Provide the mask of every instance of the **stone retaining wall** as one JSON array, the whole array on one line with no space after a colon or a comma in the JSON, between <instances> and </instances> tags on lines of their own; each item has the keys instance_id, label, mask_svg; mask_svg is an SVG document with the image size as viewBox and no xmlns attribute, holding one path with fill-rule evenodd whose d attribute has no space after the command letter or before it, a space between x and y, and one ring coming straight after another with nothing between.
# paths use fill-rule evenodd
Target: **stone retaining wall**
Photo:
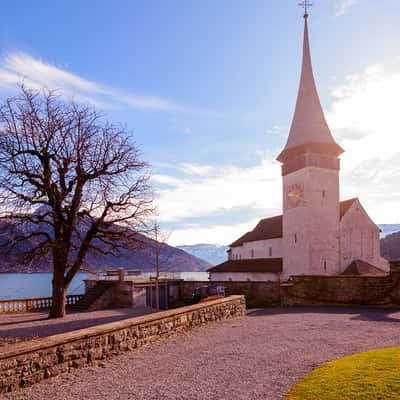
<instances>
[{"instance_id":1,"label":"stone retaining wall","mask_svg":"<svg viewBox=\"0 0 400 400\"><path fill-rule=\"evenodd\" d=\"M114 285L107 290L92 304L90 306L88 310L92 311L105 309L111 307L116 307L120 308L133 306L133 281L110 281ZM92 280L88 279L84 280L85 286L85 294L98 283L98 280Z\"/></svg>"},{"instance_id":2,"label":"stone retaining wall","mask_svg":"<svg viewBox=\"0 0 400 400\"><path fill-rule=\"evenodd\" d=\"M143 346L163 338L171 336L211 322L244 315L245 311L245 302L243 296L231 296L225 298L153 314L80 330L7 346L6 350L0 351L0 394L33 384L47 378L82 367L97 365L99 361L120 353Z\"/></svg>"},{"instance_id":3,"label":"stone retaining wall","mask_svg":"<svg viewBox=\"0 0 400 400\"><path fill-rule=\"evenodd\" d=\"M289 283L281 285L281 303L286 306L299 305L365 305L394 306L400 304L399 279L398 275L392 274L386 277L338 276L300 276L292 277Z\"/></svg>"},{"instance_id":4,"label":"stone retaining wall","mask_svg":"<svg viewBox=\"0 0 400 400\"><path fill-rule=\"evenodd\" d=\"M247 308L266 307L280 304L280 284L277 282L257 282L249 281L251 282L219 281L206 281L202 282L196 281L182 281L180 284L180 298L186 301L190 300L195 289L203 285L214 286L224 286L225 288L226 295L245 295L246 303Z\"/></svg>"}]
</instances>

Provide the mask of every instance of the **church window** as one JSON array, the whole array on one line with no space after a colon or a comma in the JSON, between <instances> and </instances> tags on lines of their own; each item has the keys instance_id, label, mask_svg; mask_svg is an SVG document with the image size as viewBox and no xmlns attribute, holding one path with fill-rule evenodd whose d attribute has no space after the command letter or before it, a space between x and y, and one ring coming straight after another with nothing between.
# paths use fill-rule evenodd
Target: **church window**
<instances>
[{"instance_id":1,"label":"church window","mask_svg":"<svg viewBox=\"0 0 400 400\"><path fill-rule=\"evenodd\" d=\"M294 242L297 243L297 238L298 240L297 235L298 234L295 234L294 237Z\"/></svg>"},{"instance_id":2,"label":"church window","mask_svg":"<svg viewBox=\"0 0 400 400\"><path fill-rule=\"evenodd\" d=\"M327 263L325 259L324 264L324 271L328 270L327 269Z\"/></svg>"},{"instance_id":3,"label":"church window","mask_svg":"<svg viewBox=\"0 0 400 400\"><path fill-rule=\"evenodd\" d=\"M322 192L322 197L325 198L326 196L326 192L325 188Z\"/></svg>"},{"instance_id":4,"label":"church window","mask_svg":"<svg viewBox=\"0 0 400 400\"><path fill-rule=\"evenodd\" d=\"M269 247L269 257L272 257L272 247Z\"/></svg>"},{"instance_id":5,"label":"church window","mask_svg":"<svg viewBox=\"0 0 400 400\"><path fill-rule=\"evenodd\" d=\"M251 258L254 258L254 249L251 249Z\"/></svg>"}]
</instances>

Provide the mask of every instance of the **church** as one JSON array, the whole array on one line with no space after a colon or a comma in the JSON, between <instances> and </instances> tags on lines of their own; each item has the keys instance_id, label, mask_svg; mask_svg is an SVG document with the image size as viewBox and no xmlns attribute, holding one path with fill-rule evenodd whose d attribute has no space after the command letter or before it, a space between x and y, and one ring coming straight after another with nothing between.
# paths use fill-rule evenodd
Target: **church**
<instances>
[{"instance_id":1,"label":"church","mask_svg":"<svg viewBox=\"0 0 400 400\"><path fill-rule=\"evenodd\" d=\"M286 144L277 159L282 165L283 201L283 215L262 219L252 231L246 233L228 247L228 261L209 269L210 279L214 281L286 281L290 276L303 275L366 275L372 276L385 275L389 270L389 263L380 255L380 229L371 219L357 198L339 201L339 186L340 156L344 151L336 142L326 121L317 90L312 68L308 29L308 14L307 9L304 15L304 29L303 58L301 76L294 116Z\"/></svg>"}]
</instances>

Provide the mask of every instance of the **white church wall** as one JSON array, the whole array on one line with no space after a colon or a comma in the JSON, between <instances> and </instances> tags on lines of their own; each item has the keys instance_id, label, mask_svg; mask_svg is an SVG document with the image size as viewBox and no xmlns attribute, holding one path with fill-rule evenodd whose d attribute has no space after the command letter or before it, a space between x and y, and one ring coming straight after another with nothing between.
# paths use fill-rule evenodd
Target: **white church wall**
<instances>
[{"instance_id":1,"label":"white church wall","mask_svg":"<svg viewBox=\"0 0 400 400\"><path fill-rule=\"evenodd\" d=\"M283 177L283 244L284 264L283 277L287 278L292 275L314 275L333 275L339 273L339 171L308 166Z\"/></svg>"},{"instance_id":2,"label":"white church wall","mask_svg":"<svg viewBox=\"0 0 400 400\"><path fill-rule=\"evenodd\" d=\"M366 212L359 201L357 199L341 220L340 226L341 258L340 264L342 273L352 261L358 259L365 261L388 272L389 270L389 263L385 259L381 257L380 250L380 230L371 219Z\"/></svg>"},{"instance_id":3,"label":"white church wall","mask_svg":"<svg viewBox=\"0 0 400 400\"><path fill-rule=\"evenodd\" d=\"M279 281L279 274L275 273L254 273L250 272L246 273L228 272L220 273L214 273L210 272L210 281L242 281L267 282L272 281L270 282L275 282Z\"/></svg>"},{"instance_id":4,"label":"white church wall","mask_svg":"<svg viewBox=\"0 0 400 400\"><path fill-rule=\"evenodd\" d=\"M280 258L283 256L282 249L282 238L276 238L274 239L263 240L244 243L242 246L236 247L231 248L231 253L230 259L235 260L243 259L276 258Z\"/></svg>"}]
</instances>

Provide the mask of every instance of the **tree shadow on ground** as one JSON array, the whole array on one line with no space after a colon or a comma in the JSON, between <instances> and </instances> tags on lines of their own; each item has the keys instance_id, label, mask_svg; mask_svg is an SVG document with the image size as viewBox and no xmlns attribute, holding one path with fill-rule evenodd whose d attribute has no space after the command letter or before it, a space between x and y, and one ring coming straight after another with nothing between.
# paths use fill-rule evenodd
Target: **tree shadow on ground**
<instances>
[{"instance_id":1,"label":"tree shadow on ground","mask_svg":"<svg viewBox=\"0 0 400 400\"><path fill-rule=\"evenodd\" d=\"M355 307L350 306L348 307L323 307L319 306L309 307L300 306L298 307L275 307L259 309L247 310L246 316L253 317L265 316L263 317L290 314L331 314L348 316L350 320L367 321L378 321L385 322L400 323L400 308L383 308L363 306ZM397 316L390 316L397 313Z\"/></svg>"},{"instance_id":2,"label":"tree shadow on ground","mask_svg":"<svg viewBox=\"0 0 400 400\"><path fill-rule=\"evenodd\" d=\"M15 321L9 324L10 328L0 328L0 337L5 338L17 337L22 338L31 338L44 337L62 333L66 333L76 330L87 328L137 317L149 314L144 312L140 315L132 313L132 309L118 309L118 313L106 316L101 316L101 315L93 317L93 313L89 312L71 313L67 315L66 319L49 320L45 314L42 318L31 320L23 320ZM68 319L68 315L71 316L79 314L80 318L76 319ZM20 326L24 324L26 326Z\"/></svg>"}]
</instances>

